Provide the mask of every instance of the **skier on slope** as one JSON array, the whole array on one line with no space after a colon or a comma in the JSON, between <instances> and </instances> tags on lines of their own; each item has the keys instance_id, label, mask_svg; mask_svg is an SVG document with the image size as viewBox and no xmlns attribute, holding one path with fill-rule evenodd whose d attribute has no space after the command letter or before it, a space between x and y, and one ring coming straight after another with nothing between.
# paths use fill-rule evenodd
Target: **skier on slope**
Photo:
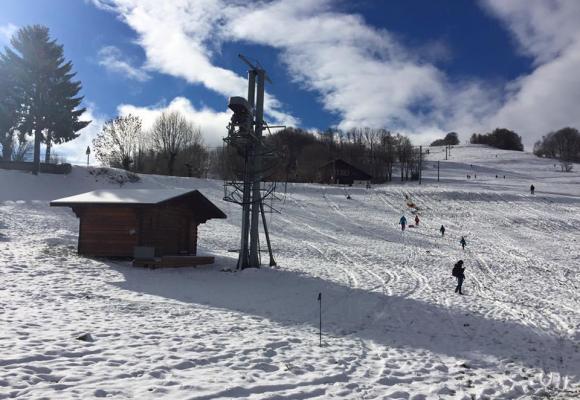
<instances>
[{"instance_id":1,"label":"skier on slope","mask_svg":"<svg viewBox=\"0 0 580 400\"><path fill-rule=\"evenodd\" d=\"M401 225L401 228L404 233L405 229L406 225L407 225L407 221L404 215L400 218L399 224Z\"/></svg>"},{"instance_id":2,"label":"skier on slope","mask_svg":"<svg viewBox=\"0 0 580 400\"><path fill-rule=\"evenodd\" d=\"M466 241L464 237L465 236L462 236L460 242L461 245L463 250L464 250L466 245Z\"/></svg>"},{"instance_id":3,"label":"skier on slope","mask_svg":"<svg viewBox=\"0 0 580 400\"><path fill-rule=\"evenodd\" d=\"M415 225L418 226L420 221L418 216L416 214L415 219Z\"/></svg>"},{"instance_id":4,"label":"skier on slope","mask_svg":"<svg viewBox=\"0 0 580 400\"><path fill-rule=\"evenodd\" d=\"M462 267L464 263L463 260L459 260L454 266L453 270L452 271L452 276L456 277L457 279L457 285L455 289L455 293L460 293L458 294L463 295L462 290L462 285L465 278L464 272L466 267Z\"/></svg>"},{"instance_id":5,"label":"skier on slope","mask_svg":"<svg viewBox=\"0 0 580 400\"><path fill-rule=\"evenodd\" d=\"M530 186L530 191L533 196L534 194L535 188L533 184Z\"/></svg>"},{"instance_id":6,"label":"skier on slope","mask_svg":"<svg viewBox=\"0 0 580 400\"><path fill-rule=\"evenodd\" d=\"M445 232L445 228L442 224L439 231L441 232L442 237L444 236Z\"/></svg>"}]
</instances>

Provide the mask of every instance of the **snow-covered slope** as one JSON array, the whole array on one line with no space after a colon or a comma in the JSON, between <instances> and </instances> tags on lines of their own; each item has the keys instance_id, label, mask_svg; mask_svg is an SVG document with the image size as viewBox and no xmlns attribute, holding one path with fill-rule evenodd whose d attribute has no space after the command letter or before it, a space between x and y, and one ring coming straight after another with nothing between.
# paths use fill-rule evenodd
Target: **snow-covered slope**
<instances>
[{"instance_id":1,"label":"snow-covered slope","mask_svg":"<svg viewBox=\"0 0 580 400\"><path fill-rule=\"evenodd\" d=\"M293 184L278 207L283 213L269 216L277 268L222 273L235 266L238 243L240 211L237 206L222 201L223 189L220 181L146 176L136 183L115 184L78 166L69 176L33 175L0 169L0 397L68 399L92 397L198 399L235 398L270 399L342 398L347 399L451 399L580 398L580 174L558 172L552 161L538 159L529 154L490 149L480 146L454 147L449 161L440 163L441 180L437 182L436 162L445 156L433 147L425 164L424 182L376 186L371 189ZM125 262L86 259L75 255L78 221L70 210L47 207L50 200L100 188L197 188L227 214L229 219L208 221L200 230L200 250L216 255L216 266L194 269L162 270L135 269ZM465 297L453 294L452 264L461 258L466 263ZM402 234L397 224L402 212L411 220L406 195L419 207L420 224ZM318 292L322 293L323 347L318 346ZM83 333L91 333L93 341L76 340ZM461 235L467 239L465 252L458 244ZM448 229L444 238L437 232L442 223ZM536 185L536 195L529 195L529 184Z\"/></svg>"}]
</instances>

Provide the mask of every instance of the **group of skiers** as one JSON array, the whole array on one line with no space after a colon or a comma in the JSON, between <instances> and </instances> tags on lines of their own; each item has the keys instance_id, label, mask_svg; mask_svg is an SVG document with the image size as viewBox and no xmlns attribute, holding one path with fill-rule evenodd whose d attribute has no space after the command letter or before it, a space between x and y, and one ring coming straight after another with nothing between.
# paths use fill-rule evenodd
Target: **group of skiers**
<instances>
[{"instance_id":1,"label":"group of skiers","mask_svg":"<svg viewBox=\"0 0 580 400\"><path fill-rule=\"evenodd\" d=\"M455 293L460 293L458 294L463 295L462 291L462 287L465 276L465 269L463 260L459 260L454 266L452 272L452 276L457 279L457 285L455 289ZM407 218L403 215L400 219L399 223L403 232L404 232L407 224ZM464 251L467 244L465 237L461 236L459 243ZM446 228L442 224L439 230L442 237L444 237ZM530 194L534 196L535 190L533 183L530 187ZM420 220L417 214L415 217L415 226L418 226ZM408 196L405 197L408 199Z\"/></svg>"},{"instance_id":2,"label":"group of skiers","mask_svg":"<svg viewBox=\"0 0 580 400\"><path fill-rule=\"evenodd\" d=\"M407 224L407 220L405 216L404 215L400 218L399 225L400 225L403 232L405 231ZM459 243L462 247L463 250L465 250L465 246L467 245L466 240L464 236L462 236ZM445 233L446 228L442 224L439 230L441 234L442 238L443 237ZM414 220L415 222L415 226L419 226L420 219L419 219L418 215L416 215Z\"/></svg>"},{"instance_id":3,"label":"group of skiers","mask_svg":"<svg viewBox=\"0 0 580 400\"><path fill-rule=\"evenodd\" d=\"M403 232L405 231L407 224L407 220L405 216L403 215L400 219L399 223ZM420 221L418 216L416 215L414 220L415 222L415 226L418 226Z\"/></svg>"},{"instance_id":4,"label":"group of skiers","mask_svg":"<svg viewBox=\"0 0 580 400\"><path fill-rule=\"evenodd\" d=\"M460 293L458 294L463 295L462 291L462 287L465 277L464 273L465 269L463 260L459 260L454 266L452 272L452 276L457 279L457 285L455 289L455 293ZM402 232L404 232L407 225L407 218L403 215L400 219L399 223L401 226ZM464 251L467 244L465 237L461 235L461 238L459 242ZM442 224L439 230L443 238L444 236L446 228ZM420 221L418 215L415 215L415 226L418 226ZM533 185L532 187L532 195L533 193Z\"/></svg>"}]
</instances>

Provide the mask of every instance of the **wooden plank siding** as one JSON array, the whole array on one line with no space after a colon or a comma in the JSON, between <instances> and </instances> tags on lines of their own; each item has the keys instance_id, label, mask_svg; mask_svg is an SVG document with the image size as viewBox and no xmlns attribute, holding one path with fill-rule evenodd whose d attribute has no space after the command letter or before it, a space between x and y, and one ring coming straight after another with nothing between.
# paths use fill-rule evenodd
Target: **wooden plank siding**
<instances>
[{"instance_id":1,"label":"wooden plank siding","mask_svg":"<svg viewBox=\"0 0 580 400\"><path fill-rule=\"evenodd\" d=\"M194 218L193 213L190 209L184 207L170 206L164 207L148 208L140 211L140 222L139 245L155 247L156 251L156 256L167 254L196 254L197 228L197 223Z\"/></svg>"},{"instance_id":2,"label":"wooden plank siding","mask_svg":"<svg viewBox=\"0 0 580 400\"><path fill-rule=\"evenodd\" d=\"M128 256L133 254L133 249L137 244L137 237L138 222L134 209L126 207L100 207L96 208L83 208L76 211L80 219L79 246L78 250L80 254L91 256Z\"/></svg>"},{"instance_id":3,"label":"wooden plank siding","mask_svg":"<svg viewBox=\"0 0 580 400\"><path fill-rule=\"evenodd\" d=\"M112 191L103 193L95 191L50 202L52 206L70 206L80 220L79 229L78 253L87 256L116 257L133 257L135 246L154 247L156 257L171 256L197 256L198 225L212 218L226 218L226 215L198 191L170 193L166 196L174 196L165 200L153 191L151 195L157 202L147 203L143 191L135 190L127 190L127 198L123 199L125 193Z\"/></svg>"}]
</instances>

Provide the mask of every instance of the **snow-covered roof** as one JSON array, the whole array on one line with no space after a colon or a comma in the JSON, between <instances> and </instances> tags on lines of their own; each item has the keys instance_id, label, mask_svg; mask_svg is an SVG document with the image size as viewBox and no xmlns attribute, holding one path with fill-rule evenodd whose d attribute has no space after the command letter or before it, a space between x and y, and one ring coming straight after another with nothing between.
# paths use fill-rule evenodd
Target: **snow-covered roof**
<instances>
[{"instance_id":1,"label":"snow-covered roof","mask_svg":"<svg viewBox=\"0 0 580 400\"><path fill-rule=\"evenodd\" d=\"M74 207L86 207L96 205L146 206L159 204L178 198L185 197L187 202L196 210L196 216L198 221L202 223L211 218L227 218L227 216L213 203L197 190L186 189L103 189L55 200L50 203L51 206Z\"/></svg>"},{"instance_id":2,"label":"snow-covered roof","mask_svg":"<svg viewBox=\"0 0 580 400\"><path fill-rule=\"evenodd\" d=\"M101 189L55 200L50 203L54 206L76 204L156 204L190 193L195 192L198 190L184 189Z\"/></svg>"}]
</instances>

